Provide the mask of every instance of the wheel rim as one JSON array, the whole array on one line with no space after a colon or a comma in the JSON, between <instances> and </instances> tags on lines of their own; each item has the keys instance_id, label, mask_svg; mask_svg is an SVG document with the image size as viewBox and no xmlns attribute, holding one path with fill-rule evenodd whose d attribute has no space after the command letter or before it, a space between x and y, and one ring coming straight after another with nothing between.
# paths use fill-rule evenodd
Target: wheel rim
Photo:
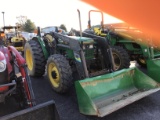
<instances>
[{"instance_id":1,"label":"wheel rim","mask_svg":"<svg viewBox=\"0 0 160 120\"><path fill-rule=\"evenodd\" d=\"M113 53L114 64L115 70L118 70L119 69L121 65L121 61L119 57L116 53Z\"/></svg>"},{"instance_id":2,"label":"wheel rim","mask_svg":"<svg viewBox=\"0 0 160 120\"><path fill-rule=\"evenodd\" d=\"M142 64L146 64L146 63L145 59L141 58L139 58L139 60Z\"/></svg>"},{"instance_id":3,"label":"wheel rim","mask_svg":"<svg viewBox=\"0 0 160 120\"><path fill-rule=\"evenodd\" d=\"M54 63L50 63L48 66L48 69L49 79L52 85L57 88L58 86L59 88L60 80L60 76L57 68L55 64Z\"/></svg>"},{"instance_id":4,"label":"wheel rim","mask_svg":"<svg viewBox=\"0 0 160 120\"><path fill-rule=\"evenodd\" d=\"M33 68L33 61L31 52L28 48L26 51L26 62L28 66L28 69L31 71Z\"/></svg>"}]
</instances>

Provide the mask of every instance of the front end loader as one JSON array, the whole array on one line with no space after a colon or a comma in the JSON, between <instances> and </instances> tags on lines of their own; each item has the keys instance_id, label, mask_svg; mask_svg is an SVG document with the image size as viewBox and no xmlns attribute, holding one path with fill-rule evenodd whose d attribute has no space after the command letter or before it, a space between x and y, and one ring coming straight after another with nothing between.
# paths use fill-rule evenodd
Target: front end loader
<instances>
[{"instance_id":1,"label":"front end loader","mask_svg":"<svg viewBox=\"0 0 160 120\"><path fill-rule=\"evenodd\" d=\"M22 109L22 110L5 116L1 116L0 119L5 120L30 120L28 119L32 118L32 120L37 120L37 118L33 116L44 115L44 116L40 118L49 118L45 120L51 120L57 115L58 117L58 113L56 113L56 110L54 101L50 101L50 102L38 105L36 105L36 102L30 78L28 74L27 67L25 60L16 49L12 46L5 47L3 38L4 40L3 34L0 33L0 103L4 103L7 104L6 100L10 97L15 98L15 100L18 104L20 109ZM48 113L43 111L41 109L49 110L48 111ZM55 116L53 115L51 115L55 113ZM53 112L54 113L49 113L49 112ZM49 117L47 116L50 116L50 119Z\"/></svg>"},{"instance_id":2,"label":"front end loader","mask_svg":"<svg viewBox=\"0 0 160 120\"><path fill-rule=\"evenodd\" d=\"M1 120L60 120L58 113L56 109L55 102L52 100L50 100L50 101L36 105L36 106L24 109L20 111L16 112L0 117Z\"/></svg>"},{"instance_id":3,"label":"front end loader","mask_svg":"<svg viewBox=\"0 0 160 120\"><path fill-rule=\"evenodd\" d=\"M68 91L73 82L73 75L76 74L77 78L75 82L75 86L78 100L79 109L82 114L89 115L93 115L97 116L102 117L111 113L146 96L160 90L159 85L158 79L153 80L153 79L142 72L137 68L131 68L119 70L116 70L114 66L115 64L111 48L108 42L107 38L100 37L95 35L94 36L87 33L84 34L88 37L82 37L82 32L80 32L80 36L69 36L58 33L57 31L45 34L42 38L40 35L27 42L25 46L25 51L24 53L28 66L29 73L33 76L40 76L44 75L45 69L45 65L48 79L54 91L60 93L64 93ZM78 9L79 15L80 19L80 13ZM81 23L80 26L81 29Z\"/></svg>"}]
</instances>

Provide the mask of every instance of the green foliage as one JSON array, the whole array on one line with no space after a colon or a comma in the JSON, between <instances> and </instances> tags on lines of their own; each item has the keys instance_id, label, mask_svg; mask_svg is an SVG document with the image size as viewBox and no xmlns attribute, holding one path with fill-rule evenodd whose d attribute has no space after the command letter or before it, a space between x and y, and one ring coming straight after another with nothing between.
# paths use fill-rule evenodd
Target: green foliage
<instances>
[{"instance_id":1,"label":"green foliage","mask_svg":"<svg viewBox=\"0 0 160 120\"><path fill-rule=\"evenodd\" d=\"M27 19L25 23L23 24L25 25L22 25L23 30L27 32L33 32L36 28L35 24L29 19Z\"/></svg>"},{"instance_id":2,"label":"green foliage","mask_svg":"<svg viewBox=\"0 0 160 120\"><path fill-rule=\"evenodd\" d=\"M66 31L67 33L67 29L65 25L63 23L62 25L61 23L60 28Z\"/></svg>"}]
</instances>

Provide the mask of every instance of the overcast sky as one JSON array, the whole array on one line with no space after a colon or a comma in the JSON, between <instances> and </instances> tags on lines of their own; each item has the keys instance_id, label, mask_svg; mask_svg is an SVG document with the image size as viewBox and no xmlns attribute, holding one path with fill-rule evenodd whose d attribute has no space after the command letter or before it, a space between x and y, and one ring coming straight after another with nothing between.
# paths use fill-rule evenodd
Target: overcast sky
<instances>
[{"instance_id":1,"label":"overcast sky","mask_svg":"<svg viewBox=\"0 0 160 120\"><path fill-rule=\"evenodd\" d=\"M0 12L4 11L6 13L4 14L5 20L5 25L15 25L15 24L18 20L15 18L20 15L27 16L27 18L34 22L36 26L44 27L49 26L58 26L61 24L65 24L68 30L72 27L72 28L79 29L79 25L77 9L79 9L81 13L82 25L82 29L84 29L87 27L88 17L88 12L89 10L93 10L97 9L89 5L78 0L31 0L0 0ZM120 20L117 19L106 14L104 14L104 17L105 23L119 22ZM101 20L100 14L94 13L96 14L92 14L91 19L92 17L92 24L99 24ZM0 17L0 26L3 26L3 15L1 12Z\"/></svg>"}]
</instances>

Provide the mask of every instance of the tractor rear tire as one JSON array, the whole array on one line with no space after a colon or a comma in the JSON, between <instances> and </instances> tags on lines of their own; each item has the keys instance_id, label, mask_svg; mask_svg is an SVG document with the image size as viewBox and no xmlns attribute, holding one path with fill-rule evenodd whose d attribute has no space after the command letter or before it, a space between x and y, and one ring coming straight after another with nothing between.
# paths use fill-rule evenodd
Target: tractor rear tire
<instances>
[{"instance_id":1,"label":"tractor rear tire","mask_svg":"<svg viewBox=\"0 0 160 120\"><path fill-rule=\"evenodd\" d=\"M26 60L26 62L28 66L28 71L30 76L32 76L39 77L44 75L45 71L46 60L41 47L39 43L37 43L39 42L35 40L31 40L29 41L25 44L24 51L24 56Z\"/></svg>"},{"instance_id":2,"label":"tractor rear tire","mask_svg":"<svg viewBox=\"0 0 160 120\"><path fill-rule=\"evenodd\" d=\"M120 70L124 68L129 68L130 64L130 61L129 56L126 50L119 46L113 46L112 49L112 53L114 61L115 67L116 72L118 70Z\"/></svg>"},{"instance_id":3,"label":"tractor rear tire","mask_svg":"<svg viewBox=\"0 0 160 120\"><path fill-rule=\"evenodd\" d=\"M47 62L47 76L50 83L53 89L54 90L59 93L66 93L72 84L72 73L71 68L69 64L69 63L63 55L55 54L51 56L50 56Z\"/></svg>"}]
</instances>

